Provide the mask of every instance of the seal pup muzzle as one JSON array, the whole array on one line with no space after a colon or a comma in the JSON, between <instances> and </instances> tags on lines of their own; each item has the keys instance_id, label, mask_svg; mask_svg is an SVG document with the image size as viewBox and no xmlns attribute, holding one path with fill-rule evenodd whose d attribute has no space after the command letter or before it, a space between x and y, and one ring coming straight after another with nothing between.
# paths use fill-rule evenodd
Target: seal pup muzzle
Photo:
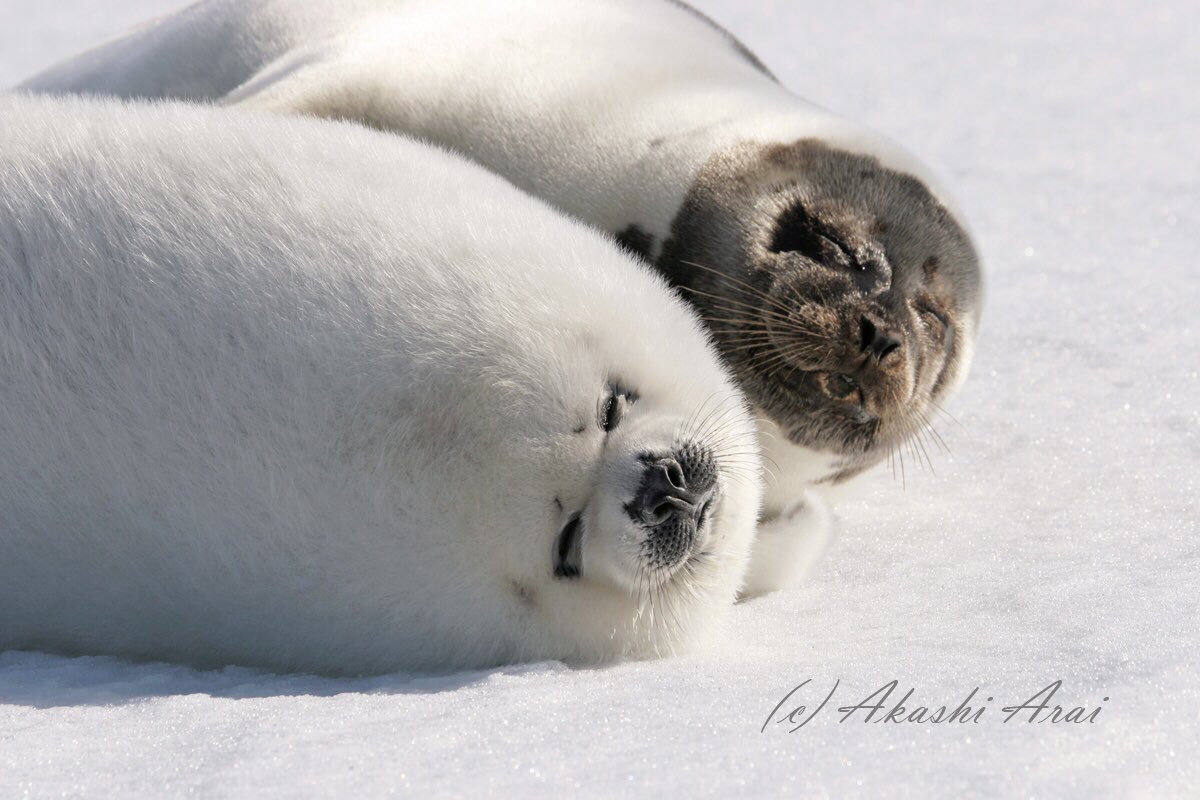
<instances>
[{"instance_id":1,"label":"seal pup muzzle","mask_svg":"<svg viewBox=\"0 0 1200 800\"><path fill-rule=\"evenodd\" d=\"M589 227L563 217L496 176L445 151L356 126L192 107L10 97L0 99L0 450L0 646L356 675L401 669L446 670L552 657L580 663L664 654L701 645L720 631L743 578L761 493L754 421L690 309L655 275Z\"/></svg>"},{"instance_id":2,"label":"seal pup muzzle","mask_svg":"<svg viewBox=\"0 0 1200 800\"><path fill-rule=\"evenodd\" d=\"M925 430L965 376L972 355L982 297L979 259L960 216L927 168L884 138L797 97L730 33L678 0L403 0L256 0L244 4L209 0L49 71L24 85L31 89L199 99L274 111L355 120L378 129L411 133L460 151L575 216L615 235L623 245L653 263L700 312L762 421L763 447L773 471L763 512L767 519L825 519L806 489L844 481L909 446L923 459ZM751 591L771 589L771 581L752 579Z\"/></svg>"}]
</instances>

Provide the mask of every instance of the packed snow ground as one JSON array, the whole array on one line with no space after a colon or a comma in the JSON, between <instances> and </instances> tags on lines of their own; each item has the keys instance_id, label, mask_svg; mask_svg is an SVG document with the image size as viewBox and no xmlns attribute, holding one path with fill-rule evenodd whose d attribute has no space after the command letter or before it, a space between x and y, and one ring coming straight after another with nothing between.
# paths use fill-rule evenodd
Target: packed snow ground
<instances>
[{"instance_id":1,"label":"packed snow ground","mask_svg":"<svg viewBox=\"0 0 1200 800\"><path fill-rule=\"evenodd\" d=\"M881 467L859 496L841 504L838 536L808 586L739 606L735 639L726 652L592 670L537 664L451 676L335 680L16 653L0 654L0 796L334 795L681 796L948 796L1183 797L1200 782L1200 551L1196 471L1200 463L1200 287L1194 247L1200 235L1200 39L1200 6L1192 2L872 2L698 0L696 4L737 33L788 84L812 99L888 132L937 168L955 190L975 228L990 273L985 325L972 378L937 427L953 454L933 453L936 475L907 454L903 479ZM8 85L76 50L180 4L171 0L0 0L0 85ZM914 693L906 705L956 706L977 686L973 707L988 706L979 723L947 725L840 722L836 707L854 704L893 679ZM1064 683L1052 702L1101 710L1092 724L1003 723L1002 706L1017 704L1056 679ZM804 728L763 723L787 691L811 677L775 717L803 703L812 710L840 679L832 701Z\"/></svg>"}]
</instances>

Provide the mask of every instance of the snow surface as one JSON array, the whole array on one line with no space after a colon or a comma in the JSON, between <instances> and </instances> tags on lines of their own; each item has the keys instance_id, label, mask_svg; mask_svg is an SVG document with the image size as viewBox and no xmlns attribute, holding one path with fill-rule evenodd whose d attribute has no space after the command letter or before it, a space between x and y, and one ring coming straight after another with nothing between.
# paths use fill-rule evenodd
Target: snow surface
<instances>
[{"instance_id":1,"label":"snow surface","mask_svg":"<svg viewBox=\"0 0 1200 800\"><path fill-rule=\"evenodd\" d=\"M967 210L989 266L989 291L983 335L972 377L938 428L953 454L933 453L936 475L907 456L904 480L880 468L860 496L841 504L838 537L808 586L738 607L736 641L719 653L584 671L548 663L451 676L336 680L20 653L0 653L0 796L117 795L612 796L944 796L1183 797L1200 782L1197 466L1200 461L1198 281L1193 247L1200 231L1200 37L1200 6L1190 0L972 3L697 0L696 4L737 33L787 83L810 98L888 132L941 171ZM0 0L0 86L179 3L171 0ZM975 686L988 710L977 725L839 723L835 707L855 703L892 679L916 690L908 705L957 705ZM1092 725L1002 723L1001 706L1017 703L1058 678L1064 682L1053 702L1103 709ZM777 716L804 702L811 709L841 679L830 706L797 732L764 721L785 693L811 677Z\"/></svg>"}]
</instances>

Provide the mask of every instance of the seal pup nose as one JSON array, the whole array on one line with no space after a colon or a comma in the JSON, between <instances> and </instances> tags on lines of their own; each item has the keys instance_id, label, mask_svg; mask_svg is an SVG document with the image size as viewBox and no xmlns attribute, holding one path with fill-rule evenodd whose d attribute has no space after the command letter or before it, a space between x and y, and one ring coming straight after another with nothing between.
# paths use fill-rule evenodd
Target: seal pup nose
<instances>
[{"instance_id":1,"label":"seal pup nose","mask_svg":"<svg viewBox=\"0 0 1200 800\"><path fill-rule=\"evenodd\" d=\"M696 499L687 482L680 464L673 456L643 457L645 466L638 491L628 510L634 520L648 526L655 527L665 523L675 516L691 517L695 514Z\"/></svg>"},{"instance_id":2,"label":"seal pup nose","mask_svg":"<svg viewBox=\"0 0 1200 800\"><path fill-rule=\"evenodd\" d=\"M893 334L883 329L867 317L863 316L860 321L860 349L865 353L881 362L901 346L901 340Z\"/></svg>"},{"instance_id":3,"label":"seal pup nose","mask_svg":"<svg viewBox=\"0 0 1200 800\"><path fill-rule=\"evenodd\" d=\"M639 487L633 500L625 509L633 520L648 527L656 527L675 522L689 522L698 527L702 522L702 516L715 491L717 469L714 458L707 447L693 443L689 443L668 454L648 454L641 457L643 472Z\"/></svg>"},{"instance_id":4,"label":"seal pup nose","mask_svg":"<svg viewBox=\"0 0 1200 800\"><path fill-rule=\"evenodd\" d=\"M625 507L630 518L646 532L643 544L645 561L654 569L670 569L686 561L693 551L707 520L717 493L717 464L711 449L704 445L690 442L664 454L648 454L640 457L643 469L640 485L632 502Z\"/></svg>"}]
</instances>

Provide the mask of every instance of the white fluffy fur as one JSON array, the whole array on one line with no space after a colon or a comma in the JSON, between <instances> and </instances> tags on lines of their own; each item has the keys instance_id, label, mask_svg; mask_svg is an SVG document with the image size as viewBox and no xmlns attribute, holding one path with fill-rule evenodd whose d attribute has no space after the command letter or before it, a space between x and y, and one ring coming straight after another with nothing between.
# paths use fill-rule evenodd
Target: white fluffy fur
<instances>
[{"instance_id":1,"label":"white fluffy fur","mask_svg":"<svg viewBox=\"0 0 1200 800\"><path fill-rule=\"evenodd\" d=\"M537 657L588 661L691 647L720 627L744 573L759 497L752 421L694 318L660 281L590 229L561 217L494 176L445 152L350 125L179 107L0 96L0 522L0 645L342 673L466 667ZM648 592L635 559L641 535L618 506L636 487L638 454L693 434L721 448L720 505L704 557ZM566 514L585 507L584 577L554 579L551 550ZM613 378L641 396L618 429L605 437L596 424L598 403Z\"/></svg>"},{"instance_id":2,"label":"white fluffy fur","mask_svg":"<svg viewBox=\"0 0 1200 800\"><path fill-rule=\"evenodd\" d=\"M54 68L24 84L29 90L106 92L126 97L174 97L360 121L381 129L411 133L460 151L569 213L611 232L635 222L661 246L697 171L713 153L742 141L786 142L819 136L833 145L876 155L884 164L921 177L932 188L938 183L919 162L880 136L809 103L763 74L718 30L689 10L664 0L206 0ZM828 515L790 517L787 513L816 481L834 472L835 456L794 445L784 435L765 435L761 446L773 467L763 508L774 521L763 534L790 541L796 563L810 563L829 530L798 530L805 520L818 523ZM760 574L777 574L773 564Z\"/></svg>"}]
</instances>

